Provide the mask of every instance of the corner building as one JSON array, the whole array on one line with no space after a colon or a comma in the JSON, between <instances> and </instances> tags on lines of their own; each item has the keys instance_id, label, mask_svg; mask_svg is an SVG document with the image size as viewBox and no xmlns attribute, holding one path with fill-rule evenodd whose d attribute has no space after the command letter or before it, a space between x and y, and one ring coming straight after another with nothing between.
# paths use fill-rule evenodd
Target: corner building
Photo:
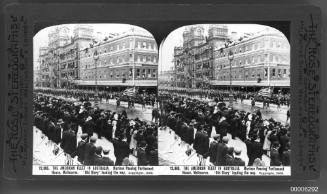
<instances>
[{"instance_id":1,"label":"corner building","mask_svg":"<svg viewBox=\"0 0 327 194\"><path fill-rule=\"evenodd\" d=\"M96 84L100 87L112 87L117 86L122 88L134 85L138 87L156 87L157 83L158 51L156 43L153 37L148 33L144 31L137 31L132 29L120 35L107 39L92 46L84 49L80 51L80 80L76 83L82 87L92 87Z\"/></svg>"},{"instance_id":2,"label":"corner building","mask_svg":"<svg viewBox=\"0 0 327 194\"><path fill-rule=\"evenodd\" d=\"M222 47L227 40L227 36L228 30L226 26L222 25L209 25L208 36L205 36L204 29L202 25L195 25L186 27L183 33L183 47L174 47L174 68L175 80L174 87L199 88L206 88L210 86L210 81L214 76L213 70L214 62L213 58L214 56L214 50Z\"/></svg>"},{"instance_id":3,"label":"corner building","mask_svg":"<svg viewBox=\"0 0 327 194\"><path fill-rule=\"evenodd\" d=\"M214 51L214 78L211 82L212 86L219 87L229 86L230 72L230 63L231 67L232 87L247 86L255 87L270 86L280 88L289 88L290 84L290 46L288 41L284 35L277 31L268 28L260 32L238 40L233 42L228 48L220 49ZM234 56L232 61L228 60L228 55L231 49Z\"/></svg>"}]
</instances>

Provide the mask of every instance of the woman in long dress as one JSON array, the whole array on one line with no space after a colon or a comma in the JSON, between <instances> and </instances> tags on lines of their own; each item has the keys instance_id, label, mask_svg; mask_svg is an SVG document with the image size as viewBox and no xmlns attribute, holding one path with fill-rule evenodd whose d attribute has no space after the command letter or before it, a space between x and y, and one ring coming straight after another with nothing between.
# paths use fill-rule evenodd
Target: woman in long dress
<instances>
[{"instance_id":1,"label":"woman in long dress","mask_svg":"<svg viewBox=\"0 0 327 194\"><path fill-rule=\"evenodd\" d=\"M135 152L137 147L137 140L135 138L138 131L134 129L131 133L132 133L131 137L130 146L130 150L132 150L132 154L136 156Z\"/></svg>"},{"instance_id":2,"label":"woman in long dress","mask_svg":"<svg viewBox=\"0 0 327 194\"><path fill-rule=\"evenodd\" d=\"M271 130L267 130L266 132L265 130L265 137L263 147L264 153L268 156L270 155L271 141L269 140L269 136L270 136L272 132Z\"/></svg>"}]
</instances>

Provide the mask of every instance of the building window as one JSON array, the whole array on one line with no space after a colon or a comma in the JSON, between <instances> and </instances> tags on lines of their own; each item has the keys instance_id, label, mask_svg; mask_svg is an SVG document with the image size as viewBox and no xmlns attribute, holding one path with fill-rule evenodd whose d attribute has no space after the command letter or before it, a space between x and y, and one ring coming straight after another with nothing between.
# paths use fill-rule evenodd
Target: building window
<instances>
[{"instance_id":1,"label":"building window","mask_svg":"<svg viewBox=\"0 0 327 194\"><path fill-rule=\"evenodd\" d=\"M155 79L156 76L156 69L153 69L153 73L152 74Z\"/></svg>"},{"instance_id":2,"label":"building window","mask_svg":"<svg viewBox=\"0 0 327 194\"><path fill-rule=\"evenodd\" d=\"M129 73L129 77L132 77L133 73L133 69L131 68L130 67Z\"/></svg>"},{"instance_id":3,"label":"building window","mask_svg":"<svg viewBox=\"0 0 327 194\"><path fill-rule=\"evenodd\" d=\"M148 69L147 76L148 78L151 77L151 71L152 70Z\"/></svg>"},{"instance_id":4,"label":"building window","mask_svg":"<svg viewBox=\"0 0 327 194\"><path fill-rule=\"evenodd\" d=\"M145 78L146 76L145 77L146 71L144 68L142 71L142 78Z\"/></svg>"},{"instance_id":5,"label":"building window","mask_svg":"<svg viewBox=\"0 0 327 194\"><path fill-rule=\"evenodd\" d=\"M272 76L275 76L276 74L276 70L274 69L272 69Z\"/></svg>"},{"instance_id":6,"label":"building window","mask_svg":"<svg viewBox=\"0 0 327 194\"><path fill-rule=\"evenodd\" d=\"M140 76L140 69L137 69L136 75L138 79Z\"/></svg>"}]
</instances>

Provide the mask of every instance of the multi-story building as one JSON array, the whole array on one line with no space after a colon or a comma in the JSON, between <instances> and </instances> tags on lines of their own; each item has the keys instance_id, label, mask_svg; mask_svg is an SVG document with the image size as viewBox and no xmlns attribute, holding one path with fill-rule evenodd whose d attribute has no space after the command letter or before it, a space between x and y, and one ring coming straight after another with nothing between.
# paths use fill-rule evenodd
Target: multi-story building
<instances>
[{"instance_id":1,"label":"multi-story building","mask_svg":"<svg viewBox=\"0 0 327 194\"><path fill-rule=\"evenodd\" d=\"M174 53L175 85L176 87L199 88L208 87L210 83L209 81L213 78L213 58L214 50L220 48L226 42L228 30L226 26L222 25L209 25L208 36L204 36L204 30L203 26L199 25L195 25L186 27L183 33L183 47L174 47Z\"/></svg>"},{"instance_id":2,"label":"multi-story building","mask_svg":"<svg viewBox=\"0 0 327 194\"><path fill-rule=\"evenodd\" d=\"M35 84L33 85L40 87L50 87L49 70L48 64L46 60L48 51L48 47L40 47L39 49L39 53L38 64L36 68L35 70L34 68Z\"/></svg>"},{"instance_id":3,"label":"multi-story building","mask_svg":"<svg viewBox=\"0 0 327 194\"><path fill-rule=\"evenodd\" d=\"M74 36L69 36L69 28L64 25L53 28L48 35L49 42L47 47L41 47L39 51L39 55L41 78L41 86L46 87L65 87L72 86L75 80L79 79L79 50L89 46L89 44L93 42L93 30L91 26L87 25L76 25L74 29Z\"/></svg>"},{"instance_id":4,"label":"multi-story building","mask_svg":"<svg viewBox=\"0 0 327 194\"><path fill-rule=\"evenodd\" d=\"M228 28L223 25L210 25L208 31L207 39L203 33L204 31L202 25L195 25L184 28L183 37L183 46L174 48L174 65L175 69L174 76L176 81L174 87L199 88L205 88L212 87L217 88L230 86L230 74L232 81L232 86L260 86L290 87L290 46L288 40L283 34L276 30L269 28L255 34L247 34L239 39L234 31L228 37ZM234 58L227 58L231 50Z\"/></svg>"},{"instance_id":5,"label":"multi-story building","mask_svg":"<svg viewBox=\"0 0 327 194\"><path fill-rule=\"evenodd\" d=\"M120 86L124 87L128 86L151 87L157 87L158 52L157 45L153 37L148 32L132 29L119 35L113 36L80 51L80 80L76 83L80 86L84 86L91 87L97 85L101 87Z\"/></svg>"},{"instance_id":6,"label":"multi-story building","mask_svg":"<svg viewBox=\"0 0 327 194\"><path fill-rule=\"evenodd\" d=\"M39 52L40 70L40 74L39 85L45 87L69 87L73 85L77 87L85 88L86 87L91 88L97 85L100 87L132 86L149 87L153 88L157 86L158 49L155 40L148 32L141 30L131 30L121 34L109 34L104 40L94 39L92 26L86 25L76 25L73 32L73 36L69 36L69 29L65 26L59 26L51 30L48 35L49 40L48 47L42 47Z\"/></svg>"},{"instance_id":7,"label":"multi-story building","mask_svg":"<svg viewBox=\"0 0 327 194\"><path fill-rule=\"evenodd\" d=\"M230 44L227 48L223 47L214 51L214 79L210 81L213 86L230 86L230 74L232 81L232 86L265 86L288 87L290 86L290 46L286 37L278 31L268 28L256 34L252 34L247 37L242 38ZM232 55L232 58L229 58L228 55Z\"/></svg>"}]
</instances>

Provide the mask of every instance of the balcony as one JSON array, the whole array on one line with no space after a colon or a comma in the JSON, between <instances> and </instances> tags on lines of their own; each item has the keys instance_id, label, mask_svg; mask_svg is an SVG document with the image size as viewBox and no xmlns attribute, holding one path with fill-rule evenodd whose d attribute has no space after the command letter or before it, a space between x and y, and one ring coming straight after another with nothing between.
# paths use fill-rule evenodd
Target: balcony
<instances>
[{"instance_id":1,"label":"balcony","mask_svg":"<svg viewBox=\"0 0 327 194\"><path fill-rule=\"evenodd\" d=\"M263 80L259 83L258 84L256 80L254 81L233 81L232 79L232 86L261 86L265 87L269 86L267 80ZM270 82L270 86L273 87L290 87L290 80L271 80ZM230 81L211 80L210 83L211 85L220 86L228 86L230 85Z\"/></svg>"},{"instance_id":2,"label":"balcony","mask_svg":"<svg viewBox=\"0 0 327 194\"><path fill-rule=\"evenodd\" d=\"M123 84L122 80L112 80L108 81L98 80L97 83L98 86L133 86L133 80L126 80ZM156 87L157 85L157 80L135 80L135 86L144 87ZM91 81L75 80L74 83L81 86L90 86L95 85L95 81Z\"/></svg>"}]
</instances>

